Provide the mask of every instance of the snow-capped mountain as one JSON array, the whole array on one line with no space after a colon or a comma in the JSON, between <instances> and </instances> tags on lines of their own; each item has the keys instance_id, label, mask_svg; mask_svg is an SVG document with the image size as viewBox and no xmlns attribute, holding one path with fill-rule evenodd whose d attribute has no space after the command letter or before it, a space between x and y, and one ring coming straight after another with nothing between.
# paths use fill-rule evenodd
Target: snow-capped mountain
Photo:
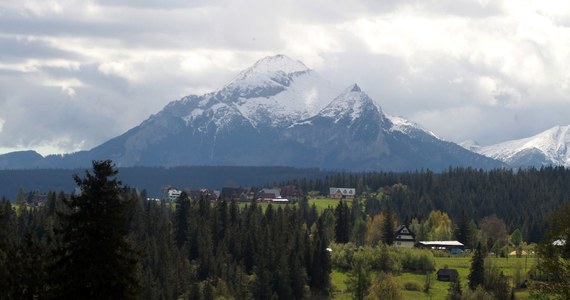
<instances>
[{"instance_id":1,"label":"snow-capped mountain","mask_svg":"<svg viewBox=\"0 0 570 300\"><path fill-rule=\"evenodd\" d=\"M534 136L517 140L513 140L489 146L478 146L467 148L471 150L486 156L492 158L502 161L513 167L526 167L533 166L537 167L549 165L554 165L570 167L570 125L568 126L556 126Z\"/></svg>"},{"instance_id":2,"label":"snow-capped mountain","mask_svg":"<svg viewBox=\"0 0 570 300\"><path fill-rule=\"evenodd\" d=\"M300 62L281 55L260 59L251 67L243 71L225 86L205 95L191 95L170 103L162 110L125 133L90 150L63 156L48 156L32 167L71 167L88 166L92 159L111 159L119 166L229 165L317 167L328 169L367 170L414 170L424 168L438 170L454 166L471 166L479 168L491 168L501 166L499 162L466 150L455 144L441 140L436 135L401 117L391 117L384 114L380 106L355 84L343 90L337 88Z\"/></svg>"},{"instance_id":3,"label":"snow-capped mountain","mask_svg":"<svg viewBox=\"0 0 570 300\"><path fill-rule=\"evenodd\" d=\"M249 120L255 128L259 125L282 126L313 115L329 103L332 98L337 95L340 91L314 71L306 67L303 63L291 59L283 55L277 55L259 60L251 67L241 72L235 79L218 91L206 96L204 100L216 99L233 107L239 111L242 116Z\"/></svg>"}]
</instances>

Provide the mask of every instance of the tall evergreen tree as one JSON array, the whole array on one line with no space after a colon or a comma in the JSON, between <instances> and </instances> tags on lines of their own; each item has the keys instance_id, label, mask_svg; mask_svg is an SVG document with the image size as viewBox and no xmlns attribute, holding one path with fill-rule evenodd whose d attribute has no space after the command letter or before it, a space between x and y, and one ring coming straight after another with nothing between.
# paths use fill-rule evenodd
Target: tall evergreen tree
<instances>
[{"instance_id":1,"label":"tall evergreen tree","mask_svg":"<svg viewBox=\"0 0 570 300\"><path fill-rule=\"evenodd\" d=\"M189 235L188 228L189 224L189 220L190 200L188 196L185 192L182 192L176 201L176 208L174 217L175 231L175 239L176 245L180 248L188 241Z\"/></svg>"},{"instance_id":2,"label":"tall evergreen tree","mask_svg":"<svg viewBox=\"0 0 570 300\"><path fill-rule=\"evenodd\" d=\"M93 173L86 171L84 179L75 174L74 178L81 191L81 195L72 197L63 201L69 209L69 213L58 213L61 220L61 227L56 232L61 239L62 245L55 250L57 261L55 265L56 276L54 281L57 286L57 293L56 298L69 299L137 299L139 288L136 272L137 259L131 245L127 240L128 231L127 212L133 204L121 197L124 191L121 182L115 178L118 172L110 160L93 161Z\"/></svg>"},{"instance_id":3,"label":"tall evergreen tree","mask_svg":"<svg viewBox=\"0 0 570 300\"><path fill-rule=\"evenodd\" d=\"M313 246L310 266L308 271L309 275L311 289L314 295L318 297L323 296L328 296L330 288L330 274L332 266L330 256L328 249L328 244L324 230L323 221L320 217L317 222L317 231L316 236L313 237Z\"/></svg>"},{"instance_id":4,"label":"tall evergreen tree","mask_svg":"<svg viewBox=\"0 0 570 300\"><path fill-rule=\"evenodd\" d=\"M484 264L484 254L482 248L481 243L478 243L477 247L473 256L472 259L470 272L468 276L469 284L469 288L474 291L479 285L483 286L484 284L485 273Z\"/></svg>"},{"instance_id":5,"label":"tall evergreen tree","mask_svg":"<svg viewBox=\"0 0 570 300\"><path fill-rule=\"evenodd\" d=\"M351 227L350 220L350 214L348 206L345 201L341 200L338 204L335 210L336 223L335 224L335 238L337 243L345 243L349 242L350 238Z\"/></svg>"},{"instance_id":6,"label":"tall evergreen tree","mask_svg":"<svg viewBox=\"0 0 570 300\"><path fill-rule=\"evenodd\" d=\"M384 221L382 233L383 233L382 240L384 244L388 245L392 245L394 242L396 237L395 234L395 230L393 222L393 214L392 209L390 204L388 204L387 207L386 211L386 215Z\"/></svg>"},{"instance_id":7,"label":"tall evergreen tree","mask_svg":"<svg viewBox=\"0 0 570 300\"><path fill-rule=\"evenodd\" d=\"M11 265L12 265L16 262L9 256L12 251L16 237L15 235L16 231L16 224L15 226L16 214L11 204L7 199L3 197L0 203L0 299L7 299L14 298L11 294L12 289L11 285L11 281L14 274L10 274Z\"/></svg>"},{"instance_id":8,"label":"tall evergreen tree","mask_svg":"<svg viewBox=\"0 0 570 300\"><path fill-rule=\"evenodd\" d=\"M470 239L470 235L469 220L464 210L462 210L461 214L457 223L456 233L455 233L457 241L458 241L464 244L465 248L471 248Z\"/></svg>"}]
</instances>

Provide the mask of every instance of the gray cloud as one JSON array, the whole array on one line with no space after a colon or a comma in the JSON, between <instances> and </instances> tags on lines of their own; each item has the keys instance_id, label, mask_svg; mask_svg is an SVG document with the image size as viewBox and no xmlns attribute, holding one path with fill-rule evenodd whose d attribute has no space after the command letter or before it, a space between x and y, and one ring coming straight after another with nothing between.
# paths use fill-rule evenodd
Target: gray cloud
<instances>
[{"instance_id":1,"label":"gray cloud","mask_svg":"<svg viewBox=\"0 0 570 300\"><path fill-rule=\"evenodd\" d=\"M33 0L25 3L7 2L0 5L0 152L26 148L41 149L43 153L88 149L133 127L168 103L188 94L209 92L225 84L242 69L264 56L283 53L300 60L342 87L356 82L390 114L403 116L419 123L444 138L454 141L473 139L486 144L532 135L555 125L570 123L569 33L570 5L552 2L530 2L525 7L505 1L247 1L243 0L193 1L121 0L77 1L65 0L49 1Z\"/></svg>"}]
</instances>

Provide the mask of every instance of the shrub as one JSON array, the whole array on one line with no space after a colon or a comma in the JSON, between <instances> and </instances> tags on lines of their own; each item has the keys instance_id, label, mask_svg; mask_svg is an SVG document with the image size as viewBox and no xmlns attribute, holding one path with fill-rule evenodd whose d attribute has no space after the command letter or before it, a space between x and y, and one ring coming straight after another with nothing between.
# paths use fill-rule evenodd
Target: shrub
<instances>
[{"instance_id":1,"label":"shrub","mask_svg":"<svg viewBox=\"0 0 570 300\"><path fill-rule=\"evenodd\" d=\"M332 249L331 256L331 263L333 267L341 270L346 271L350 270L352 266L354 254L356 250L355 245L351 243L341 244L331 243L330 248Z\"/></svg>"},{"instance_id":2,"label":"shrub","mask_svg":"<svg viewBox=\"0 0 570 300\"><path fill-rule=\"evenodd\" d=\"M402 298L401 288L396 278L395 279L392 275L381 272L378 276L376 280L369 290L369 294L364 298L367 300L398 300Z\"/></svg>"},{"instance_id":3,"label":"shrub","mask_svg":"<svg viewBox=\"0 0 570 300\"><path fill-rule=\"evenodd\" d=\"M424 274L433 272L435 269L435 265L433 253L429 250L415 249L401 249L400 253L402 268L405 270L415 272L420 272Z\"/></svg>"}]
</instances>

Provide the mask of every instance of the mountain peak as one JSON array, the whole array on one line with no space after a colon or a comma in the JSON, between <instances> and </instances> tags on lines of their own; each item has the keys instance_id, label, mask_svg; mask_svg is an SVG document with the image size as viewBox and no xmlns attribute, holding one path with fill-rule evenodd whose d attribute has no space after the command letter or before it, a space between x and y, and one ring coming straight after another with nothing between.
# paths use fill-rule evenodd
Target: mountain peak
<instances>
[{"instance_id":1,"label":"mountain peak","mask_svg":"<svg viewBox=\"0 0 570 300\"><path fill-rule=\"evenodd\" d=\"M381 114L381 110L367 94L361 90L357 84L353 84L347 88L327 106L320 112L320 115L336 119L337 123L341 119L348 117L351 121L351 122L359 118L362 113L371 109L375 110Z\"/></svg>"},{"instance_id":2,"label":"mountain peak","mask_svg":"<svg viewBox=\"0 0 570 300\"><path fill-rule=\"evenodd\" d=\"M259 60L251 67L243 71L238 77L239 78L243 79L263 74L272 74L280 72L287 74L306 71L311 70L301 62L293 59L281 54L273 56L269 56Z\"/></svg>"},{"instance_id":3,"label":"mountain peak","mask_svg":"<svg viewBox=\"0 0 570 300\"><path fill-rule=\"evenodd\" d=\"M361 92L361 88L355 83L350 90L350 92Z\"/></svg>"},{"instance_id":4,"label":"mountain peak","mask_svg":"<svg viewBox=\"0 0 570 300\"><path fill-rule=\"evenodd\" d=\"M477 152L486 156L503 161L512 166L519 167L550 165L570 166L570 126L555 126L533 136L516 140L512 140L489 146L481 147Z\"/></svg>"}]
</instances>

